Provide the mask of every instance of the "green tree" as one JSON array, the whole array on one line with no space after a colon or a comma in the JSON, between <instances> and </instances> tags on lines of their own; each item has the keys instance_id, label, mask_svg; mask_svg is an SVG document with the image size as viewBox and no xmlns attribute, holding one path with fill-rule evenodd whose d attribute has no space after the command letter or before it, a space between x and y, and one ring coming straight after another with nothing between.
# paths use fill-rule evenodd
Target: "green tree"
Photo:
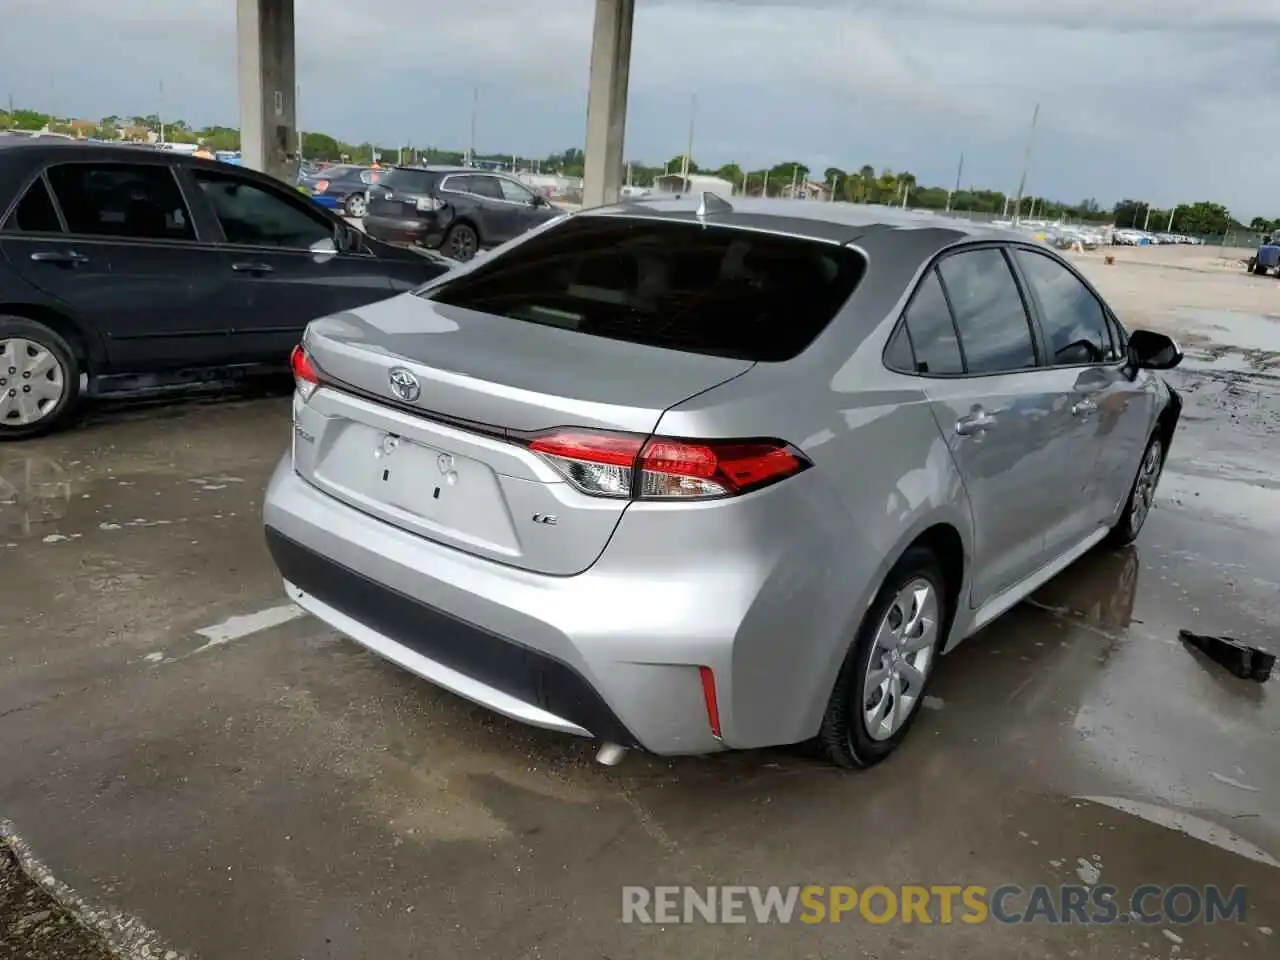
<instances>
[{"instance_id":1,"label":"green tree","mask_svg":"<svg viewBox=\"0 0 1280 960\"><path fill-rule=\"evenodd\" d=\"M50 115L29 109L14 109L10 119L10 124L13 129L31 131L43 129L51 119Z\"/></svg>"},{"instance_id":2,"label":"green tree","mask_svg":"<svg viewBox=\"0 0 1280 960\"><path fill-rule=\"evenodd\" d=\"M1200 201L1187 205L1179 206L1174 219L1175 230L1181 233L1196 234L1222 234L1232 227L1232 219L1228 210L1223 205L1208 201Z\"/></svg>"},{"instance_id":3,"label":"green tree","mask_svg":"<svg viewBox=\"0 0 1280 960\"><path fill-rule=\"evenodd\" d=\"M1141 228L1141 217L1145 214L1146 204L1130 199L1123 199L1112 208L1113 220L1116 227L1124 229Z\"/></svg>"},{"instance_id":4,"label":"green tree","mask_svg":"<svg viewBox=\"0 0 1280 960\"><path fill-rule=\"evenodd\" d=\"M201 130L201 138L205 146L214 151L232 151L239 150L241 145L240 134L238 129L214 126Z\"/></svg>"},{"instance_id":5,"label":"green tree","mask_svg":"<svg viewBox=\"0 0 1280 960\"><path fill-rule=\"evenodd\" d=\"M738 190L742 187L744 174L739 165L731 162L723 165L714 172L716 176L729 182Z\"/></svg>"},{"instance_id":6,"label":"green tree","mask_svg":"<svg viewBox=\"0 0 1280 960\"><path fill-rule=\"evenodd\" d=\"M666 168L669 173L676 174L682 173L684 168L684 154L674 156L667 164ZM700 172L700 168L691 157L687 168L689 173L696 173Z\"/></svg>"},{"instance_id":7,"label":"green tree","mask_svg":"<svg viewBox=\"0 0 1280 960\"><path fill-rule=\"evenodd\" d=\"M876 203L887 204L894 204L900 201L900 196L898 180L896 175L890 168L884 168L874 182L873 186L872 201Z\"/></svg>"},{"instance_id":8,"label":"green tree","mask_svg":"<svg viewBox=\"0 0 1280 960\"><path fill-rule=\"evenodd\" d=\"M302 154L309 159L329 161L339 161L342 151L341 147L337 140L327 134L316 132L304 132L302 136Z\"/></svg>"}]
</instances>

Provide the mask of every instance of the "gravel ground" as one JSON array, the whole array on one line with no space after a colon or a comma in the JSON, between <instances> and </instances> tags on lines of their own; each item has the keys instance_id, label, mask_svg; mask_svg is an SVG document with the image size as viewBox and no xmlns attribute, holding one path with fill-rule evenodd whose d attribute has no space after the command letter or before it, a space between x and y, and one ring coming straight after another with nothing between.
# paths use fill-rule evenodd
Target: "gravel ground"
<instances>
[{"instance_id":1,"label":"gravel ground","mask_svg":"<svg viewBox=\"0 0 1280 960\"><path fill-rule=\"evenodd\" d=\"M112 956L99 937L89 932L64 908L23 870L12 850L0 840L0 960L106 960Z\"/></svg>"}]
</instances>

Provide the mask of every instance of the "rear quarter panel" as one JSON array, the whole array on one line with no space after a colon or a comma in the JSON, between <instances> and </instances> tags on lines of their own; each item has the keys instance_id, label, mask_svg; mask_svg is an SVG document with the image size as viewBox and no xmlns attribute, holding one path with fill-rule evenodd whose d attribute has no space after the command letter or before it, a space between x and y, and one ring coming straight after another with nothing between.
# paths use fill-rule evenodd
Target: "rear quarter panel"
<instances>
[{"instance_id":1,"label":"rear quarter panel","mask_svg":"<svg viewBox=\"0 0 1280 960\"><path fill-rule=\"evenodd\" d=\"M671 436L776 437L798 446L814 463L814 468L779 485L779 493L806 499L807 510L793 508L756 543L741 546L768 556L767 574L732 644L732 690L727 698L726 741L737 747L806 739L815 734L847 651L886 574L912 541L932 525L945 522L957 530L968 554L971 521L964 489L926 397L918 381L886 370L880 358L896 319L897 305L878 320L858 321L857 294L838 321L857 333L823 338L793 362L758 365L746 374L668 411L659 423L658 432Z\"/></svg>"}]
</instances>

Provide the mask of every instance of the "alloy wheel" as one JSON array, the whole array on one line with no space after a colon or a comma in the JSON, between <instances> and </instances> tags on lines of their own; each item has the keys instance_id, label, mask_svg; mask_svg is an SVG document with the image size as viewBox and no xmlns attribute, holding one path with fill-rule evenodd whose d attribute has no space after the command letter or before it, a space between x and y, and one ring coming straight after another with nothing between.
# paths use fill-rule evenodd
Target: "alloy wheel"
<instances>
[{"instance_id":1,"label":"alloy wheel","mask_svg":"<svg viewBox=\"0 0 1280 960\"><path fill-rule=\"evenodd\" d=\"M1153 440L1146 451L1136 479L1130 510L1130 526L1135 534L1142 528L1153 504L1162 466L1163 449L1160 440Z\"/></svg>"},{"instance_id":2,"label":"alloy wheel","mask_svg":"<svg viewBox=\"0 0 1280 960\"><path fill-rule=\"evenodd\" d=\"M939 605L936 587L928 580L916 577L900 589L883 616L870 650L861 703L866 731L873 740L882 741L892 738L911 716L933 665L939 629Z\"/></svg>"},{"instance_id":3,"label":"alloy wheel","mask_svg":"<svg viewBox=\"0 0 1280 960\"><path fill-rule=\"evenodd\" d=\"M57 409L66 392L66 373L57 356L39 342L21 338L0 339L0 426L26 427L38 423Z\"/></svg>"},{"instance_id":4,"label":"alloy wheel","mask_svg":"<svg viewBox=\"0 0 1280 960\"><path fill-rule=\"evenodd\" d=\"M450 239L450 254L454 260L467 261L475 256L477 244L475 235L469 228L460 228L454 231Z\"/></svg>"}]
</instances>

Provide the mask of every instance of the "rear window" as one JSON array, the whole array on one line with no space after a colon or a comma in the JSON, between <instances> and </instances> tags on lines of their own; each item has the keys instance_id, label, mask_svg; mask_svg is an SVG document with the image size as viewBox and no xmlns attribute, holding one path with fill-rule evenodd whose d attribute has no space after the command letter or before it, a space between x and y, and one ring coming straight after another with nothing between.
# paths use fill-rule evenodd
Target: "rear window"
<instances>
[{"instance_id":1,"label":"rear window","mask_svg":"<svg viewBox=\"0 0 1280 960\"><path fill-rule=\"evenodd\" d=\"M439 179L439 175L428 171L396 168L385 172L381 182L384 187L402 192L426 194L433 191Z\"/></svg>"},{"instance_id":2,"label":"rear window","mask_svg":"<svg viewBox=\"0 0 1280 960\"><path fill-rule=\"evenodd\" d=\"M595 216L568 219L564 224L534 236L460 277L422 293L437 302L588 334L657 347L757 361L783 361L798 355L820 334L848 298L866 270L863 257L851 249L806 240L698 224L615 217Z\"/></svg>"}]
</instances>

